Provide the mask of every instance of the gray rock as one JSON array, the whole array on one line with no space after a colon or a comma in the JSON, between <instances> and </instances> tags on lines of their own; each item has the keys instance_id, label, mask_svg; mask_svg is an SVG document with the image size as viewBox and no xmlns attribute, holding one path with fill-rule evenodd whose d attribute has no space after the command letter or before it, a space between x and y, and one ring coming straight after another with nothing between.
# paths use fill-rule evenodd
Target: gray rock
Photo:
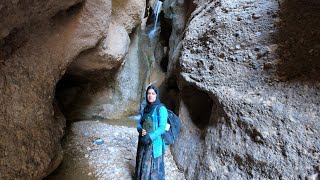
<instances>
[{"instance_id":1,"label":"gray rock","mask_svg":"<svg viewBox=\"0 0 320 180\"><path fill-rule=\"evenodd\" d=\"M232 172L232 177L242 177L238 179L262 179L266 177L270 179L278 179L282 177L289 179L295 179L303 172L308 172L319 162L313 151L319 152L318 141L319 131L306 130L308 125L319 129L318 114L309 112L320 112L317 82L318 78L308 75L304 68L311 70L306 66L300 69L297 65L310 59L308 51L315 48L310 34L319 30L319 23L312 18L298 22L302 24L316 23L317 27L310 26L311 30L307 32L293 30L294 24L288 23L295 19L291 14L301 7L307 11L310 4L299 3L299 1L290 2L290 8L279 7L278 0L246 1L232 1L223 0L216 4L203 1L196 2L197 6L188 23L181 41L183 48L178 60L182 68L178 68L179 73L178 85L181 97L179 115L183 123L182 132L180 138L173 147L174 156L178 164L184 171L187 179L220 179L225 177L225 162L238 162L230 165L235 169L241 168L241 170ZM303 19L309 13L318 17L318 13L312 10L296 16ZM200 47L214 47L214 51L191 51ZM274 12L281 12L279 24L275 22ZM224 51L227 61L218 61L220 53ZM304 61L295 56L302 47L304 53L299 55ZM196 63L201 59L205 67L197 67ZM201 104L196 100L205 97L203 102L213 102ZM213 18L215 26L208 26ZM295 152L300 146L304 147L300 152ZM208 111L197 107L209 107ZM187 91L190 86L194 87L191 92ZM283 77L289 74L290 81ZM185 158L182 154L186 154L191 161ZM212 171L211 165L215 167L216 171ZM207 36L214 32L214 37ZM201 42L205 39L210 44ZM308 78L300 79L305 74ZM317 64L314 60L310 66ZM227 8L231 9L225 14ZM260 92L250 94L247 92ZM198 33L193 33L196 28ZM240 35L235 37L240 30Z\"/></svg>"},{"instance_id":2,"label":"gray rock","mask_svg":"<svg viewBox=\"0 0 320 180\"><path fill-rule=\"evenodd\" d=\"M314 175L310 175L306 177L306 180L318 180L319 179L319 175L317 174L312 174Z\"/></svg>"},{"instance_id":3,"label":"gray rock","mask_svg":"<svg viewBox=\"0 0 320 180\"><path fill-rule=\"evenodd\" d=\"M261 18L261 15L259 14L253 13L252 16L253 19L257 19Z\"/></svg>"}]
</instances>

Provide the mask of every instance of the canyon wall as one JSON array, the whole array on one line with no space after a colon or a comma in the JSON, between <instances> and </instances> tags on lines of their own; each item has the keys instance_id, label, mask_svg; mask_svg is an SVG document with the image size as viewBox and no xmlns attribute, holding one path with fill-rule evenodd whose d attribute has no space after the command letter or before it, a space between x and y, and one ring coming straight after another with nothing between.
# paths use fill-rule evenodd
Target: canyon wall
<instances>
[{"instance_id":1,"label":"canyon wall","mask_svg":"<svg viewBox=\"0 0 320 180\"><path fill-rule=\"evenodd\" d=\"M129 35L141 20L137 18L143 13L144 1L133 1L125 6L116 6L124 2L99 0L91 1L79 1L71 0L67 1L44 2L36 1L4 1L0 3L0 86L0 110L1 114L0 119L1 136L0 141L0 179L41 179L53 171L60 163L63 157L61 146L61 140L64 134L66 123L66 109L62 108L61 104L69 100L72 93L67 94L62 100L58 98L61 86L58 82L62 80L67 81L71 78L89 77L87 80L94 76L93 72L115 76L124 62L129 48L130 40ZM72 81L77 85L83 83L83 78L78 81ZM113 16L123 16L117 19ZM66 73L68 78L64 79Z\"/></svg>"},{"instance_id":2,"label":"canyon wall","mask_svg":"<svg viewBox=\"0 0 320 180\"><path fill-rule=\"evenodd\" d=\"M320 148L319 139L320 100L319 65L319 17L320 3L313 1L304 2L298 1L255 1L243 0L239 1L225 0L216 1L196 1L197 7L192 13L185 28L181 42L181 52L179 57L171 56L171 60L178 59L178 84L180 92L180 105L179 114L183 123L182 133L173 148L176 161L188 179L294 179L303 178L318 173Z\"/></svg>"}]
</instances>

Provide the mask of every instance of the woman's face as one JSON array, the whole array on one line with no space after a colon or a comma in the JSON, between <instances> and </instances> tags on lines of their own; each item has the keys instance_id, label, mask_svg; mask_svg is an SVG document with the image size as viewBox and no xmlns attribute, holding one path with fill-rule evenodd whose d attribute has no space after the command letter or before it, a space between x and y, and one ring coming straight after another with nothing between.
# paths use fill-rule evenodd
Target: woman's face
<instances>
[{"instance_id":1,"label":"woman's face","mask_svg":"<svg viewBox=\"0 0 320 180\"><path fill-rule=\"evenodd\" d=\"M157 95L155 91L153 90L155 89L149 89L147 92L147 99L149 103L154 103L156 100Z\"/></svg>"}]
</instances>

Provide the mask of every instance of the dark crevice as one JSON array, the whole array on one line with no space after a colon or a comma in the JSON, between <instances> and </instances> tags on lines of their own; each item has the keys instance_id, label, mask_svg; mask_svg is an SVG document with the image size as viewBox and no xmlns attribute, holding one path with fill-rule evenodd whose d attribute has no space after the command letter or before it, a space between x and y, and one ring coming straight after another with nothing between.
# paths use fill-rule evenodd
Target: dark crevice
<instances>
[{"instance_id":1,"label":"dark crevice","mask_svg":"<svg viewBox=\"0 0 320 180\"><path fill-rule=\"evenodd\" d=\"M59 11L56 15L51 18L52 22L51 22L54 27L55 24L59 24L61 27L61 24L68 23L69 20L71 20L71 17L76 15L76 14L80 13L81 9L83 8L84 4L83 2L76 4L72 6L65 10Z\"/></svg>"},{"instance_id":2,"label":"dark crevice","mask_svg":"<svg viewBox=\"0 0 320 180\"><path fill-rule=\"evenodd\" d=\"M186 17L185 22L187 22L189 18L190 18L192 13L196 10L197 6L194 2L195 1L188 1L189 4L186 5L186 12L187 12L185 17L185 19Z\"/></svg>"},{"instance_id":3,"label":"dark crevice","mask_svg":"<svg viewBox=\"0 0 320 180\"><path fill-rule=\"evenodd\" d=\"M69 112L72 111L72 106L81 92L84 91L85 87L88 86L89 81L86 79L82 78L78 76L74 76L66 74L65 74L56 85L56 92L55 97L61 110L65 117L68 117Z\"/></svg>"},{"instance_id":4,"label":"dark crevice","mask_svg":"<svg viewBox=\"0 0 320 180\"><path fill-rule=\"evenodd\" d=\"M276 40L279 44L279 48L277 49L277 53L281 60L278 65L277 73L281 80L288 81L302 80L307 81L311 81L313 80L320 81L320 27L320 3L316 0L307 1L287 0L281 3L280 15L281 21L278 25L279 27L279 32L276 36Z\"/></svg>"},{"instance_id":5,"label":"dark crevice","mask_svg":"<svg viewBox=\"0 0 320 180\"><path fill-rule=\"evenodd\" d=\"M165 72L167 72L169 57L169 41L172 31L172 20L168 18L165 18L165 15L163 11L161 11L159 15L159 17L161 24L160 41L164 48L164 57L161 59L160 64L161 69Z\"/></svg>"},{"instance_id":6,"label":"dark crevice","mask_svg":"<svg viewBox=\"0 0 320 180\"><path fill-rule=\"evenodd\" d=\"M18 49L27 41L27 35L26 37L24 33L25 33L23 29L22 29L15 28L10 31L9 35L4 38L5 39L0 39L0 59L7 59Z\"/></svg>"},{"instance_id":7,"label":"dark crevice","mask_svg":"<svg viewBox=\"0 0 320 180\"><path fill-rule=\"evenodd\" d=\"M208 127L210 122L211 113L213 105L213 101L207 93L199 90L192 86L189 86L182 89L181 93L181 97L185 104L190 114L190 116L193 122L200 130Z\"/></svg>"},{"instance_id":8,"label":"dark crevice","mask_svg":"<svg viewBox=\"0 0 320 180\"><path fill-rule=\"evenodd\" d=\"M171 35L172 31L172 20L168 18L165 17L165 14L162 10L159 15L159 19L161 24L160 41L164 43L162 44L167 47L169 47L169 39Z\"/></svg>"},{"instance_id":9,"label":"dark crevice","mask_svg":"<svg viewBox=\"0 0 320 180\"><path fill-rule=\"evenodd\" d=\"M171 110L176 114L178 115L179 109L179 99L180 93L179 89L177 85L176 77L172 76L167 79L166 83L164 83L159 87L160 91L160 98L162 103L165 104L166 107Z\"/></svg>"},{"instance_id":10,"label":"dark crevice","mask_svg":"<svg viewBox=\"0 0 320 180\"><path fill-rule=\"evenodd\" d=\"M83 71L81 75L77 75L70 73L67 71L65 75L64 74L58 83L57 82L55 97L57 101L62 113L63 113L67 120L73 120L73 121L81 119L81 114L75 116L74 113L80 111L76 108L80 105L81 108L85 108L92 103L90 97L92 94L100 92L108 88L112 87L115 82L114 77L116 73L112 70L113 71L109 71L99 70L101 71L89 72L84 72ZM96 118L95 116L91 118Z\"/></svg>"}]
</instances>

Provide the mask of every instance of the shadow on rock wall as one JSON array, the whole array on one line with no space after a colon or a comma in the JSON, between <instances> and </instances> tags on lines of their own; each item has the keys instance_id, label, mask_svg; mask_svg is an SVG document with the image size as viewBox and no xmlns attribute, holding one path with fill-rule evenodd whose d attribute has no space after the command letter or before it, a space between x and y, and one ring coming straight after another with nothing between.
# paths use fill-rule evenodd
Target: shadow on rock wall
<instances>
[{"instance_id":1,"label":"shadow on rock wall","mask_svg":"<svg viewBox=\"0 0 320 180\"><path fill-rule=\"evenodd\" d=\"M280 10L279 35L278 39L279 47L277 51L280 60L278 66L278 75L282 78L288 81L303 80L313 80L320 81L320 10L320 1L316 0L305 1L297 0L287 0L280 4Z\"/></svg>"},{"instance_id":2,"label":"shadow on rock wall","mask_svg":"<svg viewBox=\"0 0 320 180\"><path fill-rule=\"evenodd\" d=\"M193 122L200 130L203 129L207 128L210 122L211 111L212 109L213 104L213 100L209 97L209 95L191 86L189 86L184 88L181 92L181 96L187 107Z\"/></svg>"},{"instance_id":3,"label":"shadow on rock wall","mask_svg":"<svg viewBox=\"0 0 320 180\"><path fill-rule=\"evenodd\" d=\"M83 76L79 76L66 73L59 81L56 86L56 98L58 102L60 108L62 112L68 120L80 120L85 117L90 118L101 118L103 117L93 117L90 113L86 114L86 112L90 110L90 106L94 104L93 100L95 96L95 94L99 94L101 92L106 91L106 89L113 89L115 81L115 77L114 77L116 73L113 71L106 71L100 70L102 71L90 72L86 73L85 72Z\"/></svg>"}]
</instances>

